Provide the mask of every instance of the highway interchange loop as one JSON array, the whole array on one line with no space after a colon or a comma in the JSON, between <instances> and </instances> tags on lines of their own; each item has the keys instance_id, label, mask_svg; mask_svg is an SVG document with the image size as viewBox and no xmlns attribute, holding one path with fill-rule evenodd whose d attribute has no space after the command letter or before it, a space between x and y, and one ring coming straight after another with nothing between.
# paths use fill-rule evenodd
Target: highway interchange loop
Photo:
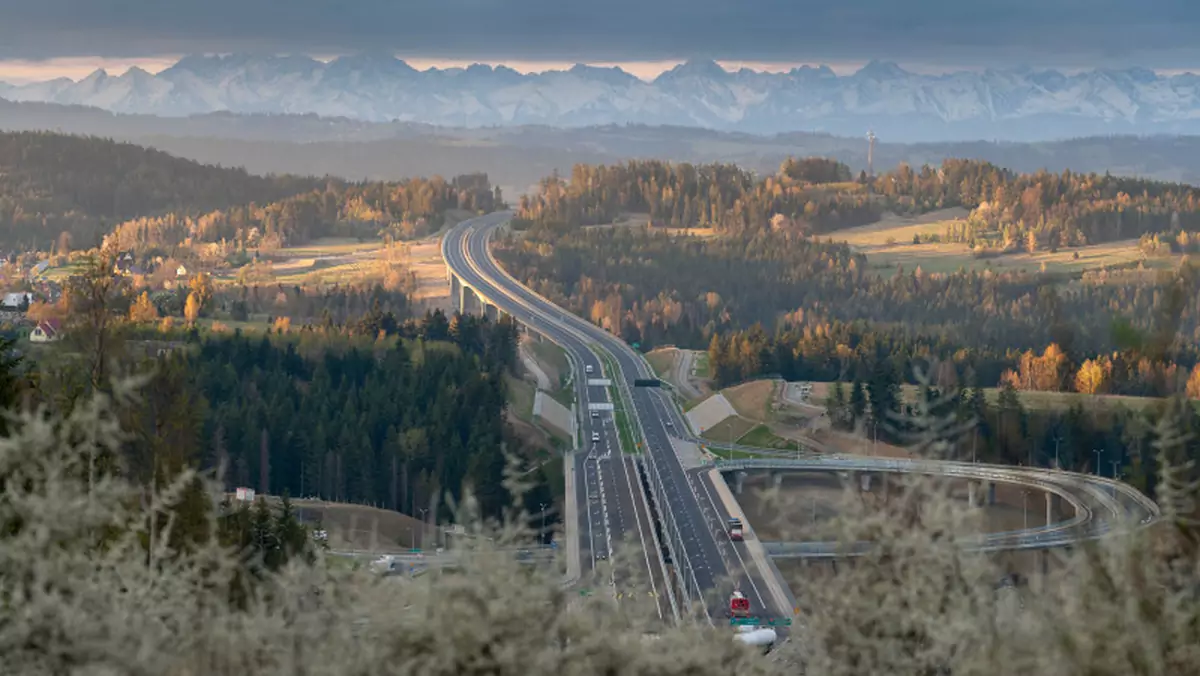
<instances>
[{"instance_id":1,"label":"highway interchange loop","mask_svg":"<svg viewBox=\"0 0 1200 676\"><path fill-rule=\"evenodd\" d=\"M479 302L511 315L528 328L564 348L572 365L578 403L585 412L591 404L624 406L636 438L645 443L637 454L613 450L617 432L611 414L594 417L583 412L577 416L583 446L566 469L577 507L567 506L567 530L576 529L577 537L569 538L568 568L594 570L628 534L641 543L652 595L658 599L659 616L679 615L697 604L710 619L724 616L720 601L714 602L714 590L729 590L727 579L745 594L762 617L791 617L796 603L769 557L827 558L860 554L871 544L795 543L730 542L723 529L729 516L743 516L717 471L919 473L983 482L1016 484L1058 496L1073 508L1074 516L1065 521L1019 531L985 534L971 545L985 551L1058 547L1103 535L1127 524L1147 524L1159 517L1157 505L1129 485L1092 475L1039 468L776 451L741 446L764 458L694 465L676 451L679 442L707 443L688 432L687 422L671 397L655 388L632 387L634 379L656 377L640 354L610 333L560 308L511 277L494 259L488 247L493 234L511 218L511 212L496 212L460 223L443 236L442 249L453 291L466 303L468 289ZM666 584L669 567L683 579L679 586ZM587 368L608 380L590 383L584 373ZM608 581L616 595L623 581L615 577ZM614 390L619 402L607 400ZM662 526L656 529L653 513Z\"/></svg>"}]
</instances>

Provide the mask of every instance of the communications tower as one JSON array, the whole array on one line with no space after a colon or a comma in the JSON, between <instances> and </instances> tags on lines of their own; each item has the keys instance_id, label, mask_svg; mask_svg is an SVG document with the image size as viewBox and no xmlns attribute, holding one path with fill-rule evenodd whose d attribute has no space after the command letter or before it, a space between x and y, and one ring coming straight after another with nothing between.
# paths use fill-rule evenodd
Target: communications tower
<instances>
[{"instance_id":1,"label":"communications tower","mask_svg":"<svg viewBox=\"0 0 1200 676\"><path fill-rule=\"evenodd\" d=\"M867 135L868 145L867 170L868 178L873 178L873 157L876 140L876 136L872 130L869 130Z\"/></svg>"}]
</instances>

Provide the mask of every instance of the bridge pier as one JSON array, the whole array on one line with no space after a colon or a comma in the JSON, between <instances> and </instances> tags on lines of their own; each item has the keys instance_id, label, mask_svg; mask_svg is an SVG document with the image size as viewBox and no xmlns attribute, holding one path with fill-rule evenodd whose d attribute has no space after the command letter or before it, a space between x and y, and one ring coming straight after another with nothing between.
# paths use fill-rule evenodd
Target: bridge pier
<instances>
[{"instance_id":1,"label":"bridge pier","mask_svg":"<svg viewBox=\"0 0 1200 676\"><path fill-rule=\"evenodd\" d=\"M450 285L450 293L451 301L455 309L461 312L462 308L463 285L457 276L452 273L448 274Z\"/></svg>"},{"instance_id":2,"label":"bridge pier","mask_svg":"<svg viewBox=\"0 0 1200 676\"><path fill-rule=\"evenodd\" d=\"M745 481L747 474L743 471L738 471L734 473L734 493L737 495L741 495L743 491Z\"/></svg>"},{"instance_id":3,"label":"bridge pier","mask_svg":"<svg viewBox=\"0 0 1200 676\"><path fill-rule=\"evenodd\" d=\"M772 482L773 488L778 489L781 487L782 483L783 473L781 472L771 472L770 475Z\"/></svg>"},{"instance_id":4,"label":"bridge pier","mask_svg":"<svg viewBox=\"0 0 1200 676\"><path fill-rule=\"evenodd\" d=\"M972 480L968 480L968 502L970 507L982 507L986 505L995 505L996 501L996 482Z\"/></svg>"},{"instance_id":5,"label":"bridge pier","mask_svg":"<svg viewBox=\"0 0 1200 676\"><path fill-rule=\"evenodd\" d=\"M1057 520L1057 516L1061 513L1061 496L1055 493L1049 492L1045 492L1046 506L1046 519L1045 524L1049 525L1053 523Z\"/></svg>"},{"instance_id":6,"label":"bridge pier","mask_svg":"<svg viewBox=\"0 0 1200 676\"><path fill-rule=\"evenodd\" d=\"M864 492L870 492L872 483L873 475L866 472L858 474L861 490Z\"/></svg>"}]
</instances>

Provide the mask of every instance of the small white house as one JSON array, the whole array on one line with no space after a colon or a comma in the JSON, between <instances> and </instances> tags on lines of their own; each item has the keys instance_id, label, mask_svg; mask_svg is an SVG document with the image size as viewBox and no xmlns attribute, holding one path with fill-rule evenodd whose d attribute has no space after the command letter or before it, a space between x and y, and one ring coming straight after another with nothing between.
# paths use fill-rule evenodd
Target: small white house
<instances>
[{"instance_id":1,"label":"small white house","mask_svg":"<svg viewBox=\"0 0 1200 676\"><path fill-rule=\"evenodd\" d=\"M176 272L177 278L183 278L188 275L188 271L186 267L182 264L178 266Z\"/></svg>"},{"instance_id":2,"label":"small white house","mask_svg":"<svg viewBox=\"0 0 1200 676\"><path fill-rule=\"evenodd\" d=\"M20 308L23 304L26 305L33 303L34 298L33 294L28 292L15 292L13 293L6 293L0 303L0 307L7 309L15 309Z\"/></svg>"}]
</instances>

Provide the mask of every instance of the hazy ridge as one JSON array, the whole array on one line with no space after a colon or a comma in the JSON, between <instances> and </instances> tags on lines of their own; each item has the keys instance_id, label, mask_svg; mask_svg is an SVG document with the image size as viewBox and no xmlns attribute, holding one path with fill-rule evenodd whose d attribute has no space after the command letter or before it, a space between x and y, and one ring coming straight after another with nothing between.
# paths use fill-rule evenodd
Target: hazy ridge
<instances>
[{"instance_id":1,"label":"hazy ridge","mask_svg":"<svg viewBox=\"0 0 1200 676\"><path fill-rule=\"evenodd\" d=\"M147 145L185 158L227 166L241 166L254 173L293 173L390 180L433 174L448 176L484 170L509 194L520 192L556 170L565 175L575 163L613 163L641 157L696 162L733 162L759 172L774 171L787 156L823 155L838 158L857 172L866 168L866 140L803 132L767 136L670 126L616 125L575 128L535 126L477 129L446 128L410 123L376 123L311 115L239 115L220 113L177 118L116 114L94 108L35 103L16 103L0 100L0 130L46 130L107 137ZM940 163L946 156L985 159L1016 171L1061 170L1137 175L1164 180L1200 183L1200 136L1107 136L1032 143L958 142L907 144L880 141L876 146L875 169L890 168L903 161L915 166Z\"/></svg>"}]
</instances>

